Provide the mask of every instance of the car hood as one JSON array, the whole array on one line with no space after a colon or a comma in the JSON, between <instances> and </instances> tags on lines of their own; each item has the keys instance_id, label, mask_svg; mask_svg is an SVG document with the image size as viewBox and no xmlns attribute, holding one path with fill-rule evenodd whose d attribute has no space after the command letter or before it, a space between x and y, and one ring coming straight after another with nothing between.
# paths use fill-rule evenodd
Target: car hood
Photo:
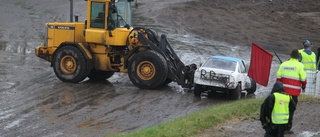
<instances>
[{"instance_id":1,"label":"car hood","mask_svg":"<svg viewBox=\"0 0 320 137\"><path fill-rule=\"evenodd\" d=\"M199 71L204 70L208 73L208 72L212 71L217 74L220 74L231 75L233 75L231 74L235 72L233 71L223 69L219 69L206 67L201 67L197 70Z\"/></svg>"}]
</instances>

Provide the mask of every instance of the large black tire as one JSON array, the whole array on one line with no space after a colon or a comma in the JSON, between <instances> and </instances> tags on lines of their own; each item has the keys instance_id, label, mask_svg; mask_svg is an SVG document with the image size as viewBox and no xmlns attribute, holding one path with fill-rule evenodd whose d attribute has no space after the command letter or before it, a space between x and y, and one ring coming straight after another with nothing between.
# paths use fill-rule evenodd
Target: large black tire
<instances>
[{"instance_id":1,"label":"large black tire","mask_svg":"<svg viewBox=\"0 0 320 137\"><path fill-rule=\"evenodd\" d=\"M111 71L102 71L94 69L92 69L89 74L88 77L90 80L95 80L100 81L105 80L111 77L112 77L115 72Z\"/></svg>"},{"instance_id":2,"label":"large black tire","mask_svg":"<svg viewBox=\"0 0 320 137\"><path fill-rule=\"evenodd\" d=\"M237 100L241 98L241 86L239 83L236 88L234 90L230 90L229 93L229 98L232 100Z\"/></svg>"},{"instance_id":3,"label":"large black tire","mask_svg":"<svg viewBox=\"0 0 320 137\"><path fill-rule=\"evenodd\" d=\"M202 85L195 84L194 87L194 95L198 97L200 97L200 96L203 91L202 87L200 86Z\"/></svg>"},{"instance_id":4,"label":"large black tire","mask_svg":"<svg viewBox=\"0 0 320 137\"><path fill-rule=\"evenodd\" d=\"M87 60L80 50L77 48L73 46L64 46L57 50L54 56L53 61L53 68L56 75L61 81L66 82L77 83L85 79L90 71L87 66Z\"/></svg>"},{"instance_id":5,"label":"large black tire","mask_svg":"<svg viewBox=\"0 0 320 137\"><path fill-rule=\"evenodd\" d=\"M166 79L168 74L168 66L166 61L162 55L156 52L151 50L146 50L148 51L143 51L138 53L130 60L128 68L128 74L130 79L134 85L142 89L154 89L162 85Z\"/></svg>"},{"instance_id":6,"label":"large black tire","mask_svg":"<svg viewBox=\"0 0 320 137\"><path fill-rule=\"evenodd\" d=\"M257 85L255 81L251 78L250 77L251 84L251 88L246 90L248 94L251 94L255 92L256 90Z\"/></svg>"}]
</instances>

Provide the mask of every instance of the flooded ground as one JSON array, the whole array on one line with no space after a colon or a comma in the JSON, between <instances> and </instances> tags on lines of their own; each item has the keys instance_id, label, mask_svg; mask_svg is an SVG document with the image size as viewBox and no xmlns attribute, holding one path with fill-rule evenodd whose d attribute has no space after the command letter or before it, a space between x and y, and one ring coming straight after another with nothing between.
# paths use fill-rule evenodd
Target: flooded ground
<instances>
[{"instance_id":1,"label":"flooded ground","mask_svg":"<svg viewBox=\"0 0 320 137\"><path fill-rule=\"evenodd\" d=\"M68 2L61 0L53 2L48 0L44 1L36 0L32 1L12 0L1 6L0 20L0 57L0 106L1 110L0 115L0 130L1 136L99 136L106 135L110 133L127 132L161 123L219 103L225 102L226 100L217 98L215 99L203 99L194 97L192 92L186 92L174 83L157 90L143 90L139 89L132 84L126 74L119 73L115 75L107 81L101 82L94 82L87 80L77 84L64 83L57 79L49 63L39 58L35 57L34 52L35 47L43 43L45 36L45 21L66 21L69 19L68 14ZM80 19L84 20L84 14L85 2L75 2L75 13L80 14ZM189 41L187 35L181 35L186 39L176 40L173 44L180 43L181 46L185 41ZM183 60L187 58L182 56L192 56L198 54L187 51L191 53L181 55ZM182 49L177 50L178 54L187 50L182 46ZM188 63L192 63L194 59L192 60L184 60ZM162 25L158 25L157 29L161 29ZM149 23L147 22L137 22L137 24L142 23ZM196 59L205 57L198 56Z\"/></svg>"},{"instance_id":2,"label":"flooded ground","mask_svg":"<svg viewBox=\"0 0 320 137\"><path fill-rule=\"evenodd\" d=\"M0 130L1 136L100 136L112 133L128 132L147 127L183 116L204 108L229 101L222 97L199 98L195 97L192 92L185 91L174 83L156 90L141 90L133 85L126 74L117 73L107 81L97 82L86 80L77 84L63 83L55 76L50 64L34 55L34 48L44 42L45 36L45 22L64 21L69 21L69 1L61 0L10 0L0 5ZM253 29L239 29L241 24L251 26L244 19L240 21L241 17L259 17L254 14L257 8L252 11L248 10L245 5L235 1L226 2L222 0L204 1L195 2L191 0L138 0L138 8L133 8L133 20L134 26L141 26L157 30L159 35L166 34L171 44L181 59L186 64L196 63L200 64L210 55L223 55L242 58L248 61L250 60L250 47L252 41L256 41L271 52L277 51L282 59L288 58L287 52L283 51L291 46L280 46L288 43L300 47L299 43L302 38L309 37L316 45L319 41L314 29L319 27L307 27L306 30L300 29L293 34L286 32L297 24L280 27L278 32L274 29L265 35L260 35L254 30L259 26L257 21ZM80 14L79 21L85 21L85 1L75 1L74 6L75 14ZM258 86L255 97L263 97L271 91L269 87ZM275 74L279 63L275 57L270 74ZM319 12L311 14L298 14L315 20ZM242 11L239 18L232 18L232 15ZM273 83L276 77L272 75L269 82ZM278 45L282 51L268 45ZM279 16L275 16L270 24L274 23ZM284 14L292 17L294 13L289 12ZM257 5L268 3L261 0ZM259 30L264 30L265 22ZM279 14L283 15L284 11L279 10ZM309 26L306 22L302 27ZM298 35L301 31L305 36ZM283 39L279 36L288 36ZM230 5L232 10L227 9ZM247 1L242 1L250 5ZM292 35L293 39L288 39ZM301 37L292 41L296 37Z\"/></svg>"}]
</instances>

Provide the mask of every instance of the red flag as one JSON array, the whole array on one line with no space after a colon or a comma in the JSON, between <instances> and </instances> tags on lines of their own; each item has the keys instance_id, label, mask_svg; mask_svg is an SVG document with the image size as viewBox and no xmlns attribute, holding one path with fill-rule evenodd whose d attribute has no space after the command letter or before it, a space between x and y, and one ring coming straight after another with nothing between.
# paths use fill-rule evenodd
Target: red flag
<instances>
[{"instance_id":1,"label":"red flag","mask_svg":"<svg viewBox=\"0 0 320 137\"><path fill-rule=\"evenodd\" d=\"M268 52L254 43L252 43L251 58L250 65L249 69L248 76L252 78L255 82L261 84L259 85L267 86L269 78L271 66L273 55Z\"/></svg>"}]
</instances>

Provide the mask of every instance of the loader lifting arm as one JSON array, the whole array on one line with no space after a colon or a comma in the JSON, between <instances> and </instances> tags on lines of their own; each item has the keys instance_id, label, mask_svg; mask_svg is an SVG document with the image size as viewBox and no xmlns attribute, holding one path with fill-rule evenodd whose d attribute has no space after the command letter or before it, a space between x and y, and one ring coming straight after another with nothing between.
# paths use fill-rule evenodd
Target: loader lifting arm
<instances>
[{"instance_id":1,"label":"loader lifting arm","mask_svg":"<svg viewBox=\"0 0 320 137\"><path fill-rule=\"evenodd\" d=\"M185 65L180 59L171 46L168 40L167 39L166 35L162 34L160 38L160 41L158 41L157 37L154 32L148 29L147 28L144 32L140 31L138 31L138 40L144 45L161 54L165 59L168 65L168 75L167 79L171 80L176 82L184 88L189 88L193 87L193 83L194 73L197 68L196 64ZM145 32L147 34L147 38L145 34Z\"/></svg>"}]
</instances>

